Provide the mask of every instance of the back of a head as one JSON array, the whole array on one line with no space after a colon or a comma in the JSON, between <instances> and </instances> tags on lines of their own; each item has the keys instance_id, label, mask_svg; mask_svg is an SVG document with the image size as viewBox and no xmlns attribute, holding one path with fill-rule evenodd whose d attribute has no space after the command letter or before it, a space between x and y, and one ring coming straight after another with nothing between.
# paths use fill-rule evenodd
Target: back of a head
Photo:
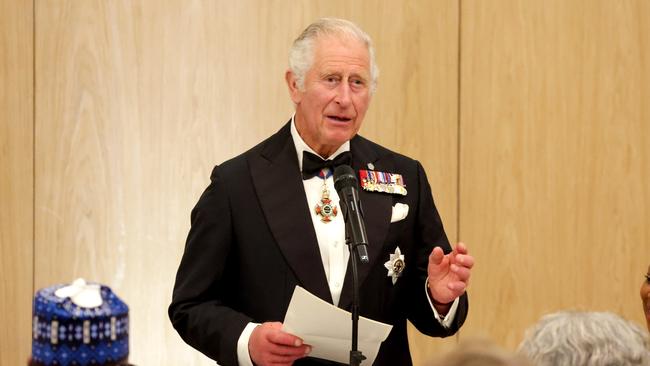
<instances>
[{"instance_id":1,"label":"back of a head","mask_svg":"<svg viewBox=\"0 0 650 366\"><path fill-rule=\"evenodd\" d=\"M562 311L544 316L540 321L526 332L526 336L519 347L519 352L528 357L537 366L650 366L650 346L647 332L637 325L609 312L594 312Z\"/></svg>"},{"instance_id":2,"label":"back of a head","mask_svg":"<svg viewBox=\"0 0 650 366\"><path fill-rule=\"evenodd\" d=\"M432 366L533 366L530 362L522 356L510 353L499 348L489 341L483 340L472 340L465 341L458 345L456 349L442 357L440 360L432 364Z\"/></svg>"}]
</instances>

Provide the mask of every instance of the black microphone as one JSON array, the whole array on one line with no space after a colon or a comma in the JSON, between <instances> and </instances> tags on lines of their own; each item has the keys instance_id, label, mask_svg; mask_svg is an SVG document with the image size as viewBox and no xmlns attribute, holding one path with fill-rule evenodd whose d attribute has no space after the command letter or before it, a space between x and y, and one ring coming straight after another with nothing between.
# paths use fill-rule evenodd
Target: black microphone
<instances>
[{"instance_id":1,"label":"black microphone","mask_svg":"<svg viewBox=\"0 0 650 366\"><path fill-rule=\"evenodd\" d=\"M352 168L348 165L341 165L335 168L333 175L335 188L339 196L339 204L342 210L344 219L346 226L346 235L348 236L349 244L356 249L361 262L368 263L369 259L367 249L368 241L363 218L363 213L360 202L358 188L358 181Z\"/></svg>"}]
</instances>

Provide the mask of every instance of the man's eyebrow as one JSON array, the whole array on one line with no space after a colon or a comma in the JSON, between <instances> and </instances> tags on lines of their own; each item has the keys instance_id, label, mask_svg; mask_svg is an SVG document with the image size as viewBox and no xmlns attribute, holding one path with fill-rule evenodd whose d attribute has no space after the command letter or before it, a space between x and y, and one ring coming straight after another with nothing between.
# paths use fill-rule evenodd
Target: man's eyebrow
<instances>
[{"instance_id":1,"label":"man's eyebrow","mask_svg":"<svg viewBox=\"0 0 650 366\"><path fill-rule=\"evenodd\" d=\"M325 70L319 73L321 77L326 76L334 76L332 75L340 76L341 74L341 73L337 71L333 71Z\"/></svg>"},{"instance_id":2,"label":"man's eyebrow","mask_svg":"<svg viewBox=\"0 0 650 366\"><path fill-rule=\"evenodd\" d=\"M360 78L364 78L364 79L368 77L368 76L363 73L352 73L351 76L360 77Z\"/></svg>"}]
</instances>

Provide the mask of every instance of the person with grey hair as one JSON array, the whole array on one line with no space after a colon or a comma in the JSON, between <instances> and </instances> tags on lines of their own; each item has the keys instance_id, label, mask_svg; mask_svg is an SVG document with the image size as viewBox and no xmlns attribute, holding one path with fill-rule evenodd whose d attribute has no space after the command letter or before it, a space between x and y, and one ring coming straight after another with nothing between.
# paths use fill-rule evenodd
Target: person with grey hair
<instances>
[{"instance_id":1,"label":"person with grey hair","mask_svg":"<svg viewBox=\"0 0 650 366\"><path fill-rule=\"evenodd\" d=\"M384 148L357 134L377 84L378 70L370 37L357 26L346 20L324 18L308 26L292 45L285 79L296 111L289 121L275 134L250 150L215 167L212 172L211 182L192 211L191 227L176 278L169 315L174 327L186 342L223 366L246 365L337 365L333 362L309 356L312 347L298 337L283 330L282 322L294 289L299 286L339 308L350 310L352 302L352 283L344 220L338 209L338 196L332 175L335 167L346 165L360 178L359 196L367 229L369 262L358 266L360 315L392 325L392 330L380 347L373 366L411 366L406 326L409 319L422 333L441 338L456 333L466 318L468 306L466 290L474 260L462 242L452 248L445 234L424 170L419 162Z\"/></svg>"},{"instance_id":2,"label":"person with grey hair","mask_svg":"<svg viewBox=\"0 0 650 366\"><path fill-rule=\"evenodd\" d=\"M528 330L524 339L520 344L518 352L526 356L538 366L650 366L650 346L647 332L637 325L611 312L561 311L543 316L540 321Z\"/></svg>"}]
</instances>

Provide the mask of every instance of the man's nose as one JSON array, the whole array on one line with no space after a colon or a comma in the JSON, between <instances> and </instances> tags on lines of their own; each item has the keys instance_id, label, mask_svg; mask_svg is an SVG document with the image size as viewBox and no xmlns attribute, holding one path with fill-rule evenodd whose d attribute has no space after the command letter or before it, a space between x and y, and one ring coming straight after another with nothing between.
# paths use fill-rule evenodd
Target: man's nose
<instances>
[{"instance_id":1,"label":"man's nose","mask_svg":"<svg viewBox=\"0 0 650 366\"><path fill-rule=\"evenodd\" d=\"M337 89L337 93L335 101L337 104L343 107L347 107L351 102L351 92L349 84L346 82L342 82L344 83L340 83Z\"/></svg>"}]
</instances>

